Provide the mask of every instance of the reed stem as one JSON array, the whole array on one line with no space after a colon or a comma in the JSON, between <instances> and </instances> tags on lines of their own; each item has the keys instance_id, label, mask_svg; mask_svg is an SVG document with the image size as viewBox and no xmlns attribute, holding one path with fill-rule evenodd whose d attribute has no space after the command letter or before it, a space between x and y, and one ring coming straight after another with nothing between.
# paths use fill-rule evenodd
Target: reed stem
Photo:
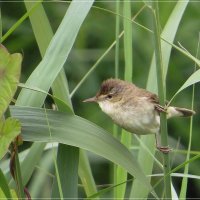
<instances>
[{"instance_id":1,"label":"reed stem","mask_svg":"<svg viewBox=\"0 0 200 200\"><path fill-rule=\"evenodd\" d=\"M157 79L158 89L159 101L161 106L165 107L165 96L166 91L165 84L163 76L163 67L162 58L161 47L160 30L159 15L158 2L156 1L152 1L153 15L153 26L154 36L153 34L155 49L156 67L157 75ZM171 199L171 177L168 175L170 171L170 159L169 154L164 154L163 152L163 161L164 181L164 197L168 199ZM160 114L160 124L161 144L162 146L167 147L168 145L168 139L167 122L166 113L162 112Z\"/></svg>"}]
</instances>

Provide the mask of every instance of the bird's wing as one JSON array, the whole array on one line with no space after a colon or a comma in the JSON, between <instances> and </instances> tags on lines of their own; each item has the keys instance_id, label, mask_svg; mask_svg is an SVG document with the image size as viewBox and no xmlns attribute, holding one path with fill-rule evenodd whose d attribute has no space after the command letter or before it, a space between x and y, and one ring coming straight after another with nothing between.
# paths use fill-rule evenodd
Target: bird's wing
<instances>
[{"instance_id":1,"label":"bird's wing","mask_svg":"<svg viewBox=\"0 0 200 200\"><path fill-rule=\"evenodd\" d=\"M146 90L142 89L140 89L137 95L141 97L143 97L147 98L150 102L154 104L156 112L157 110L159 114L161 112L166 112L166 109L164 107L159 104L159 99L157 95Z\"/></svg>"},{"instance_id":2,"label":"bird's wing","mask_svg":"<svg viewBox=\"0 0 200 200\"><path fill-rule=\"evenodd\" d=\"M153 103L154 103L155 107L155 111L156 110L160 113L161 112L165 112L166 113L167 112L165 108L159 104L159 99L157 95L152 93L150 93L149 96L150 101Z\"/></svg>"}]
</instances>

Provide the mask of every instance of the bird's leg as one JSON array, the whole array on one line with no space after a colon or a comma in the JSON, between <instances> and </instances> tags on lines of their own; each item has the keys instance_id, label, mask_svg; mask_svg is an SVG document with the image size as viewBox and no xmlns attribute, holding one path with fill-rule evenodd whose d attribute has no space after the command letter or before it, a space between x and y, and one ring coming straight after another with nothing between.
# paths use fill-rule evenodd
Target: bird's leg
<instances>
[{"instance_id":1,"label":"bird's leg","mask_svg":"<svg viewBox=\"0 0 200 200\"><path fill-rule=\"evenodd\" d=\"M156 142L156 146L158 150L166 154L170 152L172 149L168 146L161 146L160 141L160 135L158 131L155 135Z\"/></svg>"}]
</instances>

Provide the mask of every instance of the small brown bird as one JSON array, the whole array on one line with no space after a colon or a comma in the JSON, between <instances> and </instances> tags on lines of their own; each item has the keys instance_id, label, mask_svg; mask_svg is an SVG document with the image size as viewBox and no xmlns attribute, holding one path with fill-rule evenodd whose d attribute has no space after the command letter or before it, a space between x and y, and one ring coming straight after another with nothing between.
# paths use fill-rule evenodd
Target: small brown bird
<instances>
[{"instance_id":1,"label":"small brown bird","mask_svg":"<svg viewBox=\"0 0 200 200\"><path fill-rule=\"evenodd\" d=\"M175 117L177 116L188 117L193 115L196 113L193 111L188 109L175 107L167 107L166 109L159 105L159 100L157 95L150 92L144 89L139 88L133 84L122 80L116 79L108 79L103 82L100 89L94 97L85 100L82 102L94 102L98 103L103 112L110 116L115 123L126 130L132 133L140 135L151 134L155 134L158 136L160 128L160 112L167 112L167 118ZM167 147L162 147L156 137L156 145L159 150L165 153L169 152L170 149Z\"/></svg>"}]
</instances>

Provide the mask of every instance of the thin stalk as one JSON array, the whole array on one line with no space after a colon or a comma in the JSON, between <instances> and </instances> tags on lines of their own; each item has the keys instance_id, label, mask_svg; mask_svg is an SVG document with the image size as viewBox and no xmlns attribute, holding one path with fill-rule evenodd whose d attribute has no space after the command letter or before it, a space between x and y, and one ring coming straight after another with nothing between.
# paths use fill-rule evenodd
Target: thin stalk
<instances>
[{"instance_id":1,"label":"thin stalk","mask_svg":"<svg viewBox=\"0 0 200 200\"><path fill-rule=\"evenodd\" d=\"M16 189L17 193L19 199L23 199L25 198L24 189L21 173L20 164L18 154L17 143L18 142L14 141L11 146L11 153L10 166L10 170L14 180L15 180L16 185Z\"/></svg>"},{"instance_id":2,"label":"thin stalk","mask_svg":"<svg viewBox=\"0 0 200 200\"><path fill-rule=\"evenodd\" d=\"M163 75L163 69L162 56L161 49L160 30L159 25L160 25L159 21L158 2L156 1L152 1L153 13L153 26L154 36L153 34L155 49L156 66L157 76L158 92L160 105L165 107L165 90L166 92L165 85ZM171 177L165 175L169 174L170 170L170 161L169 154L163 154L163 160L164 180L164 197L167 198L171 199L172 195L171 194ZM167 147L168 145L168 141L167 124L166 113L162 112L161 114L160 112L160 125L161 141L161 145Z\"/></svg>"},{"instance_id":3,"label":"thin stalk","mask_svg":"<svg viewBox=\"0 0 200 200\"><path fill-rule=\"evenodd\" d=\"M118 78L119 76L119 36L118 38L120 31L120 18L118 14L120 13L120 1L116 1L116 14L117 12L116 19L116 23L115 36L116 40L115 53L115 78Z\"/></svg>"},{"instance_id":4,"label":"thin stalk","mask_svg":"<svg viewBox=\"0 0 200 200\"><path fill-rule=\"evenodd\" d=\"M193 124L193 115L190 119L190 124L189 137L188 148L187 153L186 160L189 160L190 158L190 153L192 140ZM183 177L183 178L181 186L180 199L184 199L186 198L186 194L187 188L188 179L187 177ZM193 111L194 105L194 97L195 85L193 85L192 92L192 104L191 108ZM184 173L184 174L188 174L189 168L189 163L185 166Z\"/></svg>"},{"instance_id":5,"label":"thin stalk","mask_svg":"<svg viewBox=\"0 0 200 200\"><path fill-rule=\"evenodd\" d=\"M176 45L170 42L161 36L161 40L162 40L166 43L170 45L175 49L177 50L184 55L189 58L195 61L198 66L200 67L200 63L198 59L197 59L193 56ZM131 19L121 15L119 15L121 18L126 19L132 21L132 23L136 24L136 25L144 30L145 30L150 33L153 34L155 33L150 29L135 21L136 17ZM102 11L117 15L115 12L102 8L95 6L91 6L94 8L102 10ZM153 9L145 4L141 9L141 11L145 8L149 8L151 10ZM140 12L139 10L138 14Z\"/></svg>"},{"instance_id":6,"label":"thin stalk","mask_svg":"<svg viewBox=\"0 0 200 200\"><path fill-rule=\"evenodd\" d=\"M1 8L0 10L0 43L2 43L2 21L1 12Z\"/></svg>"},{"instance_id":7,"label":"thin stalk","mask_svg":"<svg viewBox=\"0 0 200 200\"><path fill-rule=\"evenodd\" d=\"M131 17L129 18L128 16L122 15L107 9L92 5L94 6L91 7L111 14L117 15L124 20L125 19L131 21L131 22L139 27L140 27L145 30L149 32L152 32L152 30L151 30L139 23L135 21L136 18L135 17L131 19ZM140 13L140 11L141 11L148 6L145 5L143 6L142 6L138 13Z\"/></svg>"},{"instance_id":8,"label":"thin stalk","mask_svg":"<svg viewBox=\"0 0 200 200\"><path fill-rule=\"evenodd\" d=\"M18 190L16 191L18 191L19 199L22 198L22 199L25 198L24 189L24 185L23 187L21 172L19 159L18 154L18 150L16 150L15 155L15 182L16 180Z\"/></svg>"},{"instance_id":9,"label":"thin stalk","mask_svg":"<svg viewBox=\"0 0 200 200\"><path fill-rule=\"evenodd\" d=\"M165 175L164 176L163 178L162 178L154 184L153 189L154 191L155 189L163 180L166 176L169 176L175 172L181 169L186 165L193 162L198 159L200 158L200 154L199 154L195 156L194 156L188 160L181 164L176 167L170 171Z\"/></svg>"},{"instance_id":10,"label":"thin stalk","mask_svg":"<svg viewBox=\"0 0 200 200\"><path fill-rule=\"evenodd\" d=\"M132 48L132 24L129 20L125 19L124 20L124 51L125 67L125 71L124 76L125 80L132 82L132 70L133 72L132 65L132 60L133 60L132 55L133 51ZM131 18L131 1L125 1L124 4L124 16Z\"/></svg>"},{"instance_id":11,"label":"thin stalk","mask_svg":"<svg viewBox=\"0 0 200 200\"><path fill-rule=\"evenodd\" d=\"M118 1L116 1L116 18L115 35L115 43L116 41L115 50L115 78L119 78L119 42L120 26L120 15L119 17L120 11L120 0ZM114 185L117 183L117 166L118 165L114 164L112 166L113 173L112 174L113 177L112 177ZM113 126L113 136L117 138L120 130L118 126L115 123ZM113 197L116 196L117 192L117 188L114 187L113 192Z\"/></svg>"},{"instance_id":12,"label":"thin stalk","mask_svg":"<svg viewBox=\"0 0 200 200\"><path fill-rule=\"evenodd\" d=\"M2 200L3 198L2 196L5 196L5 199L10 199L12 200L11 192L9 187L8 182L5 175L4 174L1 168L0 169L0 181L1 179L0 183L1 193L2 191L1 195Z\"/></svg>"},{"instance_id":13,"label":"thin stalk","mask_svg":"<svg viewBox=\"0 0 200 200\"><path fill-rule=\"evenodd\" d=\"M124 27L124 56L125 64L124 79L130 82L132 81L132 25L131 21L126 19L126 17L129 18L131 18L131 2L129 1L124 1L123 4L123 14L125 17L123 21ZM126 181L127 179L127 171L122 168L119 166L117 166L116 173L116 180L115 184ZM122 130L121 138L121 142L128 148L130 148L131 144L132 135L126 131L124 130ZM126 188L126 184L124 184L117 188L115 188L115 199L123 199L125 196Z\"/></svg>"},{"instance_id":14,"label":"thin stalk","mask_svg":"<svg viewBox=\"0 0 200 200\"><path fill-rule=\"evenodd\" d=\"M52 148L52 153L54 165L56 173L55 174L57 182L59 193L60 200L61 199L63 200L64 199L63 194L62 186L61 183L60 176L57 163L56 160L56 153L54 148ZM47 123L49 130L50 142L52 139L52 135L50 126L47 113L46 112L46 108L45 110L45 114Z\"/></svg>"},{"instance_id":15,"label":"thin stalk","mask_svg":"<svg viewBox=\"0 0 200 200\"><path fill-rule=\"evenodd\" d=\"M43 0L41 0L36 3L35 4L32 8L28 11L14 24L1 38L1 42L5 41L15 30L19 27L22 23L23 22L28 18L37 7L37 6L43 2Z\"/></svg>"},{"instance_id":16,"label":"thin stalk","mask_svg":"<svg viewBox=\"0 0 200 200\"><path fill-rule=\"evenodd\" d=\"M14 142L11 145L11 150L10 167L10 171L14 180L16 184L17 190L16 188L17 194L19 199L21 199L25 198L24 187L21 173L20 160L19 162L18 150L17 137ZM11 116L10 109L8 108L5 113L5 117L7 118Z\"/></svg>"},{"instance_id":17,"label":"thin stalk","mask_svg":"<svg viewBox=\"0 0 200 200\"><path fill-rule=\"evenodd\" d=\"M189 137L188 148L187 153L186 160L189 160L190 158L191 145L192 141L193 124L193 115L190 119L190 126ZM180 194L180 199L185 199L186 197L187 188L188 182L188 177L183 177L182 182ZM192 88L192 99L191 108L193 111L194 107L194 103L195 87L195 83ZM198 43L197 48L196 58L198 58L200 41L200 33L199 35L199 39ZM188 174L189 170L189 163L185 166L184 173L184 174ZM197 67L195 63L194 72L195 72Z\"/></svg>"}]
</instances>

